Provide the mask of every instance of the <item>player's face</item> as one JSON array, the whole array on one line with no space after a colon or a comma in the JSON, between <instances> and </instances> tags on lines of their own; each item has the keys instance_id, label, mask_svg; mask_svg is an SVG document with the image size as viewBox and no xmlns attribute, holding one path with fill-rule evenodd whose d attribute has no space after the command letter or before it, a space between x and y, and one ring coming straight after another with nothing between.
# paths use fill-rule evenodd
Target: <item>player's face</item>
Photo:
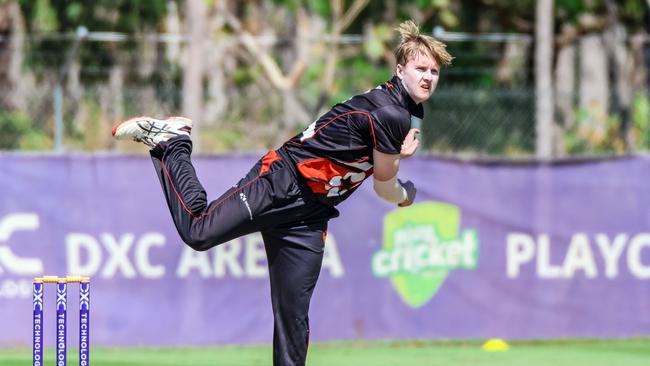
<instances>
[{"instance_id":1,"label":"player's face","mask_svg":"<svg viewBox=\"0 0 650 366\"><path fill-rule=\"evenodd\" d=\"M428 54L422 53L418 53L414 58L410 60L404 65L398 64L396 68L396 74L402 81L403 86L411 97L416 103L420 103L426 100L431 96L437 85L439 77L439 67L435 59Z\"/></svg>"}]
</instances>

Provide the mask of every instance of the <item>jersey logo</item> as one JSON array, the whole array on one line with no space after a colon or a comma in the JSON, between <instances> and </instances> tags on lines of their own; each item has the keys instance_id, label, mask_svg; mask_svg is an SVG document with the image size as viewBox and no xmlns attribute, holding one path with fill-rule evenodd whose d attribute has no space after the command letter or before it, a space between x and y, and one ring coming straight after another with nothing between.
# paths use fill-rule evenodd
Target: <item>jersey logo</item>
<instances>
[{"instance_id":1,"label":"jersey logo","mask_svg":"<svg viewBox=\"0 0 650 366\"><path fill-rule=\"evenodd\" d=\"M251 209L246 196L243 192L240 192L239 196L240 200L244 203L248 211L251 222L253 219L253 217Z\"/></svg>"},{"instance_id":2,"label":"jersey logo","mask_svg":"<svg viewBox=\"0 0 650 366\"><path fill-rule=\"evenodd\" d=\"M365 172L353 173L355 172L348 172L342 177L337 175L331 178L329 182L325 184L325 188L327 191L327 197L335 197L340 196L346 193L351 189L359 185L366 177Z\"/></svg>"}]
</instances>

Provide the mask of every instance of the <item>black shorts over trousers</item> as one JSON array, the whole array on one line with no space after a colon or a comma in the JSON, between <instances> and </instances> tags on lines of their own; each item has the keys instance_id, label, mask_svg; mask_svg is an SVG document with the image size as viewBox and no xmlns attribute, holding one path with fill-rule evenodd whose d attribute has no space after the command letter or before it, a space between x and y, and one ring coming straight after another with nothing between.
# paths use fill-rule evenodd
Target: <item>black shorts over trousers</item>
<instances>
[{"instance_id":1,"label":"black shorts over trousers","mask_svg":"<svg viewBox=\"0 0 650 366\"><path fill-rule=\"evenodd\" d=\"M308 311L311 297L321 269L328 220L339 215L334 207L323 204L316 198L296 172L294 165L282 150L272 151L258 161L245 177L214 201L208 203L205 191L198 179L190 158L193 143L187 136L180 136L160 144L151 151L151 157L175 225L183 241L195 250L203 251L240 236L259 231L263 238L268 261L274 322L273 355L274 366L305 365L309 336Z\"/></svg>"}]
</instances>

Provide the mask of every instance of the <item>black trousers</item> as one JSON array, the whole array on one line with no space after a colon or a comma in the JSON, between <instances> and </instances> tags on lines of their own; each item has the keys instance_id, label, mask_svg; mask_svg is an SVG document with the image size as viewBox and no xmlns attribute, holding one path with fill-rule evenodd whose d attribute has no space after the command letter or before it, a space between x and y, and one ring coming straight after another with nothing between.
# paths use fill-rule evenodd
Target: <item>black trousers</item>
<instances>
[{"instance_id":1,"label":"black trousers","mask_svg":"<svg viewBox=\"0 0 650 366\"><path fill-rule=\"evenodd\" d=\"M203 251L240 236L259 231L263 237L268 261L274 322L273 351L274 365L305 365L309 336L309 326L308 313L310 300L320 272L328 220L339 215L337 210L318 201L303 181L297 175L293 164L281 150L271 152L258 161L245 177L214 201L208 203L205 191L198 179L190 159L192 144L188 137L181 136L162 143L151 151L151 156L175 225L182 240L195 250Z\"/></svg>"}]
</instances>

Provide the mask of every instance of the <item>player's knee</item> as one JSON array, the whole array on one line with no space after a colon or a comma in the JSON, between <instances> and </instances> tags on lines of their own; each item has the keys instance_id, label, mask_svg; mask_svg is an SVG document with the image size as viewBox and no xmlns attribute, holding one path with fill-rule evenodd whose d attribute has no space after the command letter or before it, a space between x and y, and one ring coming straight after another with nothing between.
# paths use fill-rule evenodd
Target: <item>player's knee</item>
<instances>
[{"instance_id":1,"label":"player's knee","mask_svg":"<svg viewBox=\"0 0 650 366\"><path fill-rule=\"evenodd\" d=\"M217 245L225 242L230 239L219 230L217 229L211 229L204 227L204 222L195 221L192 225L184 230L179 230L179 233L183 242L191 248L197 251L205 251Z\"/></svg>"},{"instance_id":2,"label":"player's knee","mask_svg":"<svg viewBox=\"0 0 650 366\"><path fill-rule=\"evenodd\" d=\"M193 235L186 235L182 237L185 244L191 248L196 251L205 251L209 249L214 246L211 242L203 238Z\"/></svg>"},{"instance_id":3,"label":"player's knee","mask_svg":"<svg viewBox=\"0 0 650 366\"><path fill-rule=\"evenodd\" d=\"M297 322L305 322L308 318L309 303L306 303L302 301L296 301L297 296L286 296L276 302L274 312L274 316L283 318L288 320L292 319Z\"/></svg>"}]
</instances>

